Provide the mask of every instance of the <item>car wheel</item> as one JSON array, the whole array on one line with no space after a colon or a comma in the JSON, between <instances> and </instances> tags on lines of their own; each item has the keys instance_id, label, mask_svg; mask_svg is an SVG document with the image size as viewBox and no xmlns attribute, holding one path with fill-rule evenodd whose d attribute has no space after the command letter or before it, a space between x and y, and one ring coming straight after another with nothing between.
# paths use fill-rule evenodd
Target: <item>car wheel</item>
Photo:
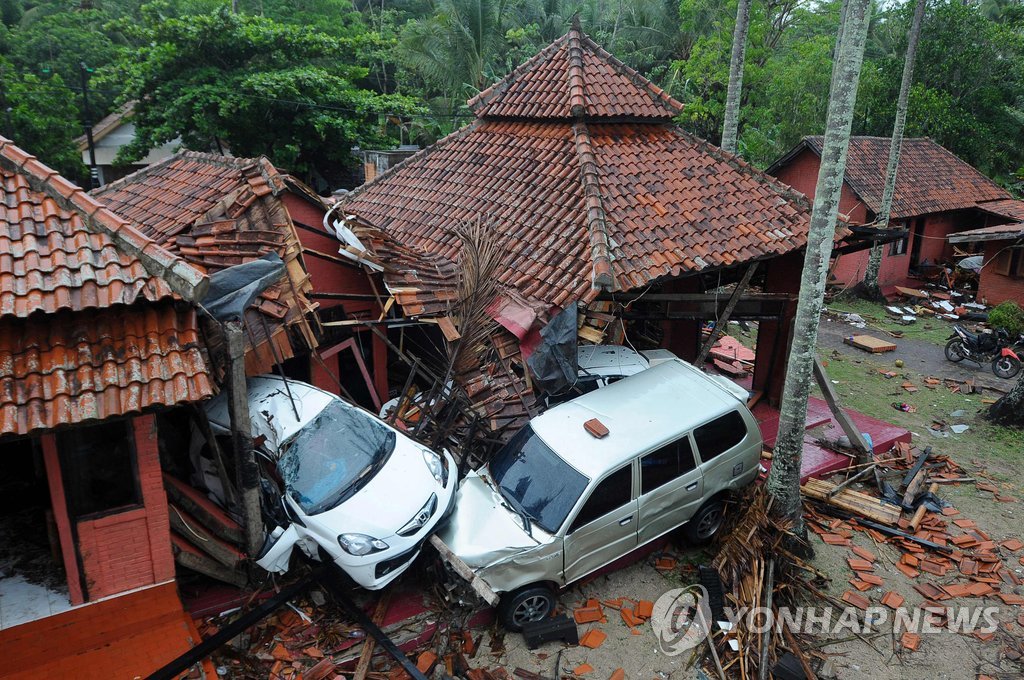
<instances>
[{"instance_id":1,"label":"car wheel","mask_svg":"<svg viewBox=\"0 0 1024 680\"><path fill-rule=\"evenodd\" d=\"M556 596L554 590L546 586L538 585L533 585L521 588L503 596L499 604L498 612L499 620L503 627L512 632L520 632L525 624L541 621L549 617L555 609L556 603Z\"/></svg>"},{"instance_id":2,"label":"car wheel","mask_svg":"<svg viewBox=\"0 0 1024 680\"><path fill-rule=\"evenodd\" d=\"M962 361L965 357L963 350L962 341L958 338L954 338L947 343L945 347L945 357L950 361L955 363Z\"/></svg>"},{"instance_id":3,"label":"car wheel","mask_svg":"<svg viewBox=\"0 0 1024 680\"><path fill-rule=\"evenodd\" d=\"M723 524L725 506L721 500L712 500L700 508L694 516L683 528L684 535L688 542L695 545L701 545L709 543L714 537Z\"/></svg>"},{"instance_id":4,"label":"car wheel","mask_svg":"<svg viewBox=\"0 0 1024 680\"><path fill-rule=\"evenodd\" d=\"M1010 356L1002 356L993 361L992 365L992 369L995 375L1001 378L1008 379L1012 378L1020 372L1021 368L1021 362Z\"/></svg>"}]
</instances>

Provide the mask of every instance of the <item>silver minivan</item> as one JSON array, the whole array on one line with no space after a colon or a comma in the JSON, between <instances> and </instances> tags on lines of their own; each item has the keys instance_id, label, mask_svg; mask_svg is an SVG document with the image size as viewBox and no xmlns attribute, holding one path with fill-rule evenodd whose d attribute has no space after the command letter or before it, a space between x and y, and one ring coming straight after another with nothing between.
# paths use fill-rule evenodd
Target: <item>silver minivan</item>
<instances>
[{"instance_id":1,"label":"silver minivan","mask_svg":"<svg viewBox=\"0 0 1024 680\"><path fill-rule=\"evenodd\" d=\"M672 359L548 410L525 426L483 468L469 473L461 483L452 520L438 535L500 598L499 619L508 630L520 630L524 624L548 617L554 608L558 589L579 579L680 526L687 539L698 544L710 540L722 524L724 500L729 493L752 483L758 474L762 440L757 423L746 405L746 392L726 379L708 376L679 359Z\"/></svg>"}]
</instances>

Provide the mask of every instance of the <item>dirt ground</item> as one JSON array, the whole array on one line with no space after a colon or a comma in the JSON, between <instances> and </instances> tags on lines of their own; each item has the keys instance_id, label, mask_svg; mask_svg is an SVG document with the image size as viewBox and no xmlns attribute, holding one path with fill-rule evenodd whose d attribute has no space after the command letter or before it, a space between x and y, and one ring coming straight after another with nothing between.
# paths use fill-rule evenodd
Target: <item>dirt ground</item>
<instances>
[{"instance_id":1,"label":"dirt ground","mask_svg":"<svg viewBox=\"0 0 1024 680\"><path fill-rule=\"evenodd\" d=\"M912 430L916 446L931 445L936 452L948 455L964 469L964 474L996 482L1011 502L1000 502L971 484L943 486L938 494L997 542L1024 536L1019 496L1019 458L1024 452L1024 434L990 426L980 416L985 399L996 398L1013 383L993 376L988 365L948 362L943 355L943 340L952 324L925 318L914 332L895 340L897 351L874 356L845 344L843 338L860 332L889 338L880 327L860 329L830 318L819 329L819 348L844 405ZM1024 627L1017 622L1024 608L1006 605L991 597L943 603L1000 607L996 617L1003 626L990 641L946 630L924 635L920 647L913 653L900 648L890 622L879 626L876 633L828 645L825 636L815 642L831 659L818 677L842 680L861 678L900 678L927 680L967 680L986 675L999 679L1024 678L1022 667L1006 657L1007 642L1024 635ZM661 654L649 623L634 636L615 611L606 608L607 622L580 626L580 635L597 626L609 636L596 650L550 643L529 651L520 635L507 635L501 663L511 671L518 667L549 677L569 673L585 662L595 669L586 677L604 680L620 667L628 678L695 678L688 653L674 658ZM679 575L665 576L645 561L571 589L561 596L562 607L569 612L588 598L611 599L619 597L655 600L664 592L681 584ZM924 599L912 586L923 581L948 582L953 579L909 578L893 566L901 554L895 547L873 544L867 535L857 531L852 541L879 556L876 574L884 578L884 585L863 593L876 607L883 593L892 590L907 598L903 606L911 610L923 604ZM812 534L815 555L812 565L832 577L827 592L837 598L850 588L850 548L827 545ZM928 387L924 380L929 377L962 381L973 379L982 393L966 394L953 393L944 385ZM938 436L928 429L937 421L968 424L968 432ZM1001 549L1003 560L1019 576L1024 576L1023 551L1014 553ZM912 403L915 414L892 409L892 402ZM703 556L699 551L681 552L680 557L699 563ZM910 393L901 387L906 381L916 385L918 390ZM894 372L898 375L887 379L882 372ZM900 369L894 366L898 358L905 364ZM1020 586L1012 592L1024 593Z\"/></svg>"},{"instance_id":2,"label":"dirt ground","mask_svg":"<svg viewBox=\"0 0 1024 680\"><path fill-rule=\"evenodd\" d=\"M690 658L688 652L674 657L660 653L655 633L649 623L635 627L639 634L633 634L615 609L604 607L607 621L580 625L578 629L581 637L595 627L608 635L607 639L596 650L580 646L566 646L557 642L546 643L533 650L528 649L522 636L517 634L507 634L504 641L506 652L495 661L511 673L517 667L552 678L568 674L584 663L595 669L585 677L600 680L608 679L616 669L623 669L626 677L659 680L677 680L697 677L693 668L687 668ZM588 599L611 600L623 597L634 601L645 600L655 601L665 592L683 585L683 581L677 573L664 574L653 568L651 559L645 559L632 565L568 589L560 598L560 606L571 616L574 609ZM682 560L690 559L698 563L704 556L699 549L674 552ZM486 646L480 651L490 653Z\"/></svg>"}]
</instances>

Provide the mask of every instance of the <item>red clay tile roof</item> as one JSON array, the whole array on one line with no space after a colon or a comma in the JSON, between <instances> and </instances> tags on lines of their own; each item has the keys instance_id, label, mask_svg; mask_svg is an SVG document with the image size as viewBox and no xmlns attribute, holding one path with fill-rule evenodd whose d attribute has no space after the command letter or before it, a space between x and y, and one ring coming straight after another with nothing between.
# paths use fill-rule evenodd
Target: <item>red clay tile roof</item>
<instances>
[{"instance_id":1,"label":"red clay tile roof","mask_svg":"<svg viewBox=\"0 0 1024 680\"><path fill-rule=\"evenodd\" d=\"M295 355L285 331L293 327L308 347L316 347L315 335L305 316L316 308L307 295L312 288L301 260L301 246L293 223L280 196L283 191L294 190L307 200L318 200L313 193L277 170L266 158L248 159L185 151L179 153L92 192L106 206L135 225L139 231L203 271L212 272L275 252L284 259L289 279L269 289L245 315L251 352L247 355L247 370L253 373L271 371L275 358L266 341L269 331L280 359Z\"/></svg>"},{"instance_id":2,"label":"red clay tile roof","mask_svg":"<svg viewBox=\"0 0 1024 680\"><path fill-rule=\"evenodd\" d=\"M33 430L124 414L157 404L168 405L205 398L213 393L198 341L195 313L176 300L176 292L188 297L201 296L208 283L206 276L144 237L81 190L6 140L0 140L0 417L0 434L24 434Z\"/></svg>"},{"instance_id":3,"label":"red clay tile roof","mask_svg":"<svg viewBox=\"0 0 1024 680\"><path fill-rule=\"evenodd\" d=\"M523 119L554 118L572 119L581 115L587 118L656 119L669 119L681 113L683 106L662 90L604 50L575 26L569 32L513 71L499 82L470 99L468 104L478 117Z\"/></svg>"},{"instance_id":4,"label":"red clay tile roof","mask_svg":"<svg viewBox=\"0 0 1024 680\"><path fill-rule=\"evenodd\" d=\"M944 211L975 208L979 202L1009 198L1009 193L983 174L929 138L908 138L903 141L891 214L891 219L901 219ZM852 137L850 145L845 181L871 210L876 213L880 209L890 145L890 137ZM823 137L809 137L769 168L767 172L772 173L807 148L820 157Z\"/></svg>"},{"instance_id":5,"label":"red clay tile roof","mask_svg":"<svg viewBox=\"0 0 1024 680\"><path fill-rule=\"evenodd\" d=\"M344 210L386 231L404 246L455 262L460 244L449 228L482 214L494 223L508 252L500 281L528 298L558 305L595 296L592 284L595 221L604 224L611 254L611 271L620 289L639 288L654 280L795 250L803 245L809 219L806 205L787 188L713 146L664 124L587 124L584 144L595 165L599 202L587 199L583 172L578 128L567 122L478 121L416 155L344 198Z\"/></svg>"},{"instance_id":6,"label":"red clay tile roof","mask_svg":"<svg viewBox=\"0 0 1024 680\"><path fill-rule=\"evenodd\" d=\"M947 239L950 243L957 243L996 240L1009 240L1018 238L1024 236L1024 223L1020 222L1014 222L1007 224L982 228L955 233L948 236Z\"/></svg>"},{"instance_id":7,"label":"red clay tile roof","mask_svg":"<svg viewBox=\"0 0 1024 680\"><path fill-rule=\"evenodd\" d=\"M121 218L113 214L81 189L5 139L0 138L0 178L4 199L0 207L0 314L26 315L37 309L51 312L61 308L78 309L132 303L138 298L158 300L176 293L189 300L201 298L209 284L206 277L179 257L168 252L142 235Z\"/></svg>"},{"instance_id":8,"label":"red clay tile roof","mask_svg":"<svg viewBox=\"0 0 1024 680\"><path fill-rule=\"evenodd\" d=\"M6 317L0 321L0 434L25 434L35 430L123 415L158 405L169 405L200 400L215 393L201 348L195 309L168 300L157 304L122 305L94 312L61 311L54 314L35 314L26 319Z\"/></svg>"},{"instance_id":9,"label":"red clay tile roof","mask_svg":"<svg viewBox=\"0 0 1024 680\"><path fill-rule=\"evenodd\" d=\"M990 201L980 203L977 207L983 210L1014 221L1020 222L1024 222L1024 200L1021 200L1009 198L1000 200Z\"/></svg>"}]
</instances>

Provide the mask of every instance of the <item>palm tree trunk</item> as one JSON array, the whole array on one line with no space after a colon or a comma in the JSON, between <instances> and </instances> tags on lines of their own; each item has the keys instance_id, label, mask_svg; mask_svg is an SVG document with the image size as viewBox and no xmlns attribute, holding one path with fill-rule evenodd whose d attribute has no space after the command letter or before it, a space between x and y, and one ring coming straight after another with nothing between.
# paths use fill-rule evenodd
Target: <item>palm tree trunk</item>
<instances>
[{"instance_id":1,"label":"palm tree trunk","mask_svg":"<svg viewBox=\"0 0 1024 680\"><path fill-rule=\"evenodd\" d=\"M908 38L908 44L890 147L885 184L879 213L876 219L877 227L888 228L908 108L909 91L912 84L916 53L919 41L926 0L917 0ZM877 243L871 249L863 281L864 295L877 300L882 297L878 279L882 256L882 245Z\"/></svg>"},{"instance_id":2,"label":"palm tree trunk","mask_svg":"<svg viewBox=\"0 0 1024 680\"><path fill-rule=\"evenodd\" d=\"M1002 425L1024 428L1024 375L1023 373L1012 389L993 404L985 415L992 422Z\"/></svg>"},{"instance_id":3,"label":"palm tree trunk","mask_svg":"<svg viewBox=\"0 0 1024 680\"><path fill-rule=\"evenodd\" d=\"M738 123L747 37L749 26L750 0L739 0L734 31L727 96L724 118L721 148L730 153L735 154L737 150Z\"/></svg>"},{"instance_id":4,"label":"palm tree trunk","mask_svg":"<svg viewBox=\"0 0 1024 680\"><path fill-rule=\"evenodd\" d=\"M834 83L831 91L823 147L808 234L792 341L782 399L779 428L767 488L774 498L773 511L793 520L798 534L804 534L799 484L807 405L812 382L818 327L823 304L827 273L834 237L855 104L864 53L871 0L850 0Z\"/></svg>"}]
</instances>

